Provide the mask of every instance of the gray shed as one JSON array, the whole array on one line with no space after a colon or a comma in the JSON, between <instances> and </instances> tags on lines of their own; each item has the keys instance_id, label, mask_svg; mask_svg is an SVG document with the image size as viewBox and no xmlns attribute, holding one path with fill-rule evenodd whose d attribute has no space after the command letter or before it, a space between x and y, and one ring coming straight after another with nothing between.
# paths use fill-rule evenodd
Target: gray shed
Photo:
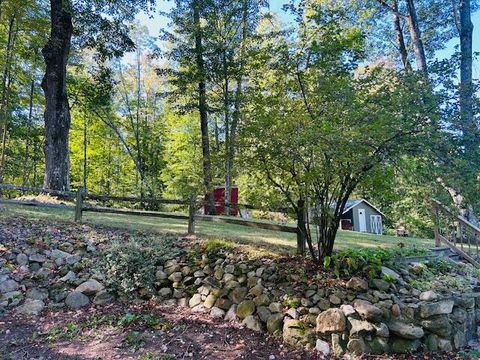
<instances>
[{"instance_id":1,"label":"gray shed","mask_svg":"<svg viewBox=\"0 0 480 360\"><path fill-rule=\"evenodd\" d=\"M349 199L347 202L341 218L341 228L345 230L350 230L369 233L379 234L383 234L383 220L384 214L377 208L366 200L364 199Z\"/></svg>"}]
</instances>

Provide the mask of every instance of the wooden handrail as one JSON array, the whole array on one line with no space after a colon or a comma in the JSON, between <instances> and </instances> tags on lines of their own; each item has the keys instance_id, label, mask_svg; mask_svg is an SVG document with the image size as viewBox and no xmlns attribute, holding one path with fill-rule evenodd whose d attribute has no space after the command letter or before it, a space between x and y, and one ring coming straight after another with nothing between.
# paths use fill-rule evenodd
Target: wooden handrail
<instances>
[{"instance_id":1,"label":"wooden handrail","mask_svg":"<svg viewBox=\"0 0 480 360\"><path fill-rule=\"evenodd\" d=\"M444 205L439 201L435 199L432 199L432 202L435 207L445 212L454 218L459 221L464 225L470 228L475 233L479 235L480 235L480 228L470 222L464 217L460 215L457 214L448 207Z\"/></svg>"}]
</instances>

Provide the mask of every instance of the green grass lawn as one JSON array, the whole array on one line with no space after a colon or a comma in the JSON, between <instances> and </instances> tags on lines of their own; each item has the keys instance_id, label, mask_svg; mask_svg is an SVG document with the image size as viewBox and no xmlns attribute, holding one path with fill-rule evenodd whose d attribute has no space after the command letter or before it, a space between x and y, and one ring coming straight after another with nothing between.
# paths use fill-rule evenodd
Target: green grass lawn
<instances>
[{"instance_id":1,"label":"green grass lawn","mask_svg":"<svg viewBox=\"0 0 480 360\"><path fill-rule=\"evenodd\" d=\"M247 227L239 225L196 221L196 234L203 237L214 238L220 238L271 250L294 252L296 244L296 235L291 233L285 233ZM105 214L86 212L83 216L83 223L102 225L131 230L164 233L187 234L187 220L181 220L157 218L131 215ZM405 238L383 235L366 234L350 231L339 231L335 244L335 249L360 248L396 248L400 242L407 247L429 248L434 246L434 239ZM19 216L66 221L72 221L74 216L73 210L53 209L15 205L0 205L0 217Z\"/></svg>"}]
</instances>

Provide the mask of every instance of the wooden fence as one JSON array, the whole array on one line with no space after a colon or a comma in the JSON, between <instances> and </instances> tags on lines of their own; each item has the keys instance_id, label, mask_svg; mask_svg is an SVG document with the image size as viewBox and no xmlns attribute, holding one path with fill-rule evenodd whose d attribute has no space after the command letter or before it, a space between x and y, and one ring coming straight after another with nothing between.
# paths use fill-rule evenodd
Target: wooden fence
<instances>
[{"instance_id":1,"label":"wooden fence","mask_svg":"<svg viewBox=\"0 0 480 360\"><path fill-rule=\"evenodd\" d=\"M480 267L480 253L479 249L480 237L480 228L476 226L460 215L437 200L433 199L432 202L435 219L435 245L438 247L444 244L463 259L471 263L477 267Z\"/></svg>"},{"instance_id":2,"label":"wooden fence","mask_svg":"<svg viewBox=\"0 0 480 360\"><path fill-rule=\"evenodd\" d=\"M298 237L298 227L273 223L269 222L252 220L229 216L223 216L203 215L197 214L197 210L206 203L202 200L199 200L193 197L187 199L146 198L102 195L87 193L82 187L75 191L58 191L8 184L0 184L0 190L11 190L26 193L46 194L73 201L75 205L56 204L33 201L24 201L16 199L8 199L0 198L0 204L11 204L51 208L67 209L74 210L74 220L81 223L83 213L87 212L106 213L154 217L184 220L188 221L188 234L195 234L195 224L196 220L232 224L281 232L296 233ZM183 214L168 212L137 210L128 208L108 207L97 206L89 203L88 200L103 202L107 201L128 202L133 203L166 205L175 205L188 207L188 214ZM237 208L242 207L253 210L270 211L267 209L257 208L247 204L236 205L230 204L230 208Z\"/></svg>"}]
</instances>

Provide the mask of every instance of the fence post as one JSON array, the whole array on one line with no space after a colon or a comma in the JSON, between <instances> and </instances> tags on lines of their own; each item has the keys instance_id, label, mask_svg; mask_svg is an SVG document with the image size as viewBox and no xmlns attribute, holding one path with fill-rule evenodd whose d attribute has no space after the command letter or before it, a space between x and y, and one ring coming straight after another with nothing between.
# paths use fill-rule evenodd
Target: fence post
<instances>
[{"instance_id":1,"label":"fence post","mask_svg":"<svg viewBox=\"0 0 480 360\"><path fill-rule=\"evenodd\" d=\"M83 199L84 189L83 187L79 187L77 191L76 197L75 212L75 222L81 222L82 218Z\"/></svg>"},{"instance_id":2,"label":"fence post","mask_svg":"<svg viewBox=\"0 0 480 360\"><path fill-rule=\"evenodd\" d=\"M188 234L190 235L194 235L195 233L195 218L196 204L195 197L193 196L190 197L189 207L189 211L188 228Z\"/></svg>"}]
</instances>

